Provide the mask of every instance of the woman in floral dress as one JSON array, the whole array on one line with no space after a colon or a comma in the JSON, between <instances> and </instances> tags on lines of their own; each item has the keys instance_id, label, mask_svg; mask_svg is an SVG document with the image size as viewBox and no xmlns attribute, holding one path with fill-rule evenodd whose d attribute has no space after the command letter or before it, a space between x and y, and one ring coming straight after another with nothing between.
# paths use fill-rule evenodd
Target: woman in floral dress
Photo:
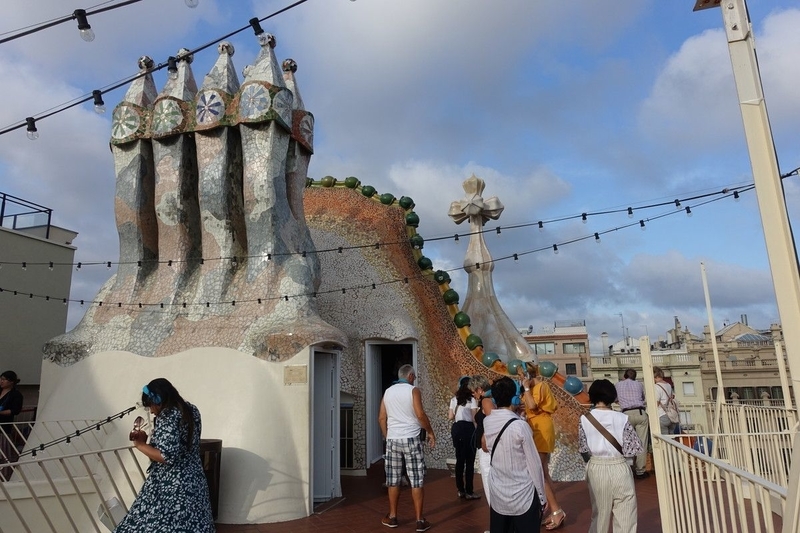
<instances>
[{"instance_id":1,"label":"woman in floral dress","mask_svg":"<svg viewBox=\"0 0 800 533\"><path fill-rule=\"evenodd\" d=\"M173 533L178 532L213 533L215 529L210 505L207 481L203 471L199 452L201 428L201 417L197 408L183 399L171 383L163 378L157 378L143 388L142 402L155 416L154 429L149 445L145 431L135 430L131 433L131 439L137 449L151 460L147 478L131 509L115 530L116 533Z\"/></svg>"}]
</instances>

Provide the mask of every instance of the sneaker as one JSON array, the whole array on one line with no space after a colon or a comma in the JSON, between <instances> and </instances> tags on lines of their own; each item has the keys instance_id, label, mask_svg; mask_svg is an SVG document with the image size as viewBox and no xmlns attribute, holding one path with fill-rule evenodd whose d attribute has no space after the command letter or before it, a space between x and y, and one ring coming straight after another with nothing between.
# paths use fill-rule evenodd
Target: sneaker
<instances>
[{"instance_id":1,"label":"sneaker","mask_svg":"<svg viewBox=\"0 0 800 533\"><path fill-rule=\"evenodd\" d=\"M397 517L391 517L387 514L382 520L381 523L385 526L386 526L390 528L394 528L398 527Z\"/></svg>"},{"instance_id":2,"label":"sneaker","mask_svg":"<svg viewBox=\"0 0 800 533\"><path fill-rule=\"evenodd\" d=\"M644 479L649 477L650 475L650 473L646 471L644 472L635 474L635 478L640 479Z\"/></svg>"},{"instance_id":3,"label":"sneaker","mask_svg":"<svg viewBox=\"0 0 800 533\"><path fill-rule=\"evenodd\" d=\"M472 493L467 493L464 497L465 499L470 500L476 500L481 498L482 497L478 494Z\"/></svg>"},{"instance_id":4,"label":"sneaker","mask_svg":"<svg viewBox=\"0 0 800 533\"><path fill-rule=\"evenodd\" d=\"M420 533L426 531L431 528L431 524L425 519L424 518L422 519L417 521L416 524L416 532Z\"/></svg>"},{"instance_id":5,"label":"sneaker","mask_svg":"<svg viewBox=\"0 0 800 533\"><path fill-rule=\"evenodd\" d=\"M458 491L457 494L458 498L465 498L466 494L464 492L460 491Z\"/></svg>"}]
</instances>

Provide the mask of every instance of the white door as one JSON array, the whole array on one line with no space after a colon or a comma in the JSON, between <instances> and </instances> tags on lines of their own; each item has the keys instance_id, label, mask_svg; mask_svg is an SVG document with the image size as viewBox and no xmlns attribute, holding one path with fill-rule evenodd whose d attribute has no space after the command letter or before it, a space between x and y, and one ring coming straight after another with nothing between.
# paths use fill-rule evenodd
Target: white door
<instances>
[{"instance_id":1,"label":"white door","mask_svg":"<svg viewBox=\"0 0 800 533\"><path fill-rule=\"evenodd\" d=\"M313 359L314 363L312 433L313 453L312 492L314 502L322 502L341 496L339 454L339 353L314 351Z\"/></svg>"},{"instance_id":2,"label":"white door","mask_svg":"<svg viewBox=\"0 0 800 533\"><path fill-rule=\"evenodd\" d=\"M385 451L385 445L378 421L379 410L384 391L397 377L392 371L398 358L397 349L405 347L411 356L411 360L404 360L417 368L417 353L416 342L367 341L365 345L366 387L366 420L367 467L382 459Z\"/></svg>"}]
</instances>

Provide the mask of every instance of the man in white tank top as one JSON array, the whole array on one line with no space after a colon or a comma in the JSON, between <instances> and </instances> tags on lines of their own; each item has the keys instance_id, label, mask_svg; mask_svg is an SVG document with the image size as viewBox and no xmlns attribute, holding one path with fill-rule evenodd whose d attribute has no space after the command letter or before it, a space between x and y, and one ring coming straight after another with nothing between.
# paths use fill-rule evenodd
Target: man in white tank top
<instances>
[{"instance_id":1,"label":"man in white tank top","mask_svg":"<svg viewBox=\"0 0 800 533\"><path fill-rule=\"evenodd\" d=\"M420 432L423 428L427 434L427 441L432 449L435 445L435 439L432 427L423 407L421 393L414 385L416 373L412 365L403 365L398 372L398 381L385 391L380 407L379 422L386 443L385 470L389 501L389 512L382 520L382 524L393 529L398 526L397 516L402 468L404 460L409 479L416 516L416 531L420 533L428 530L432 526L423 516L423 482L425 471L423 444Z\"/></svg>"}]
</instances>

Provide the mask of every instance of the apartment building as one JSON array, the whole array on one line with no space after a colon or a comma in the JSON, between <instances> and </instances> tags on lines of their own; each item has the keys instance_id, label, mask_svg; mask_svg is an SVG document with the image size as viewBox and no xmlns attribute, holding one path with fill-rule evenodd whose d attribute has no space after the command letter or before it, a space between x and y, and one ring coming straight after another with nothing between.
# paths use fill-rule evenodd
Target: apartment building
<instances>
[{"instance_id":1,"label":"apartment building","mask_svg":"<svg viewBox=\"0 0 800 533\"><path fill-rule=\"evenodd\" d=\"M46 341L65 332L68 308L62 300L69 297L73 270L72 265L76 248L71 243L78 233L52 225L52 209L0 192L0 302L0 371L11 370L17 372L23 386L39 386L42 365L42 347Z\"/></svg>"},{"instance_id":2,"label":"apartment building","mask_svg":"<svg viewBox=\"0 0 800 533\"><path fill-rule=\"evenodd\" d=\"M590 368L589 341L585 320L574 320L572 321L555 321L553 327L544 327L537 331L531 326L520 331L527 343L531 346L539 361L549 361L557 365L559 372L567 376L576 376L583 382L585 389L592 381Z\"/></svg>"}]
</instances>

